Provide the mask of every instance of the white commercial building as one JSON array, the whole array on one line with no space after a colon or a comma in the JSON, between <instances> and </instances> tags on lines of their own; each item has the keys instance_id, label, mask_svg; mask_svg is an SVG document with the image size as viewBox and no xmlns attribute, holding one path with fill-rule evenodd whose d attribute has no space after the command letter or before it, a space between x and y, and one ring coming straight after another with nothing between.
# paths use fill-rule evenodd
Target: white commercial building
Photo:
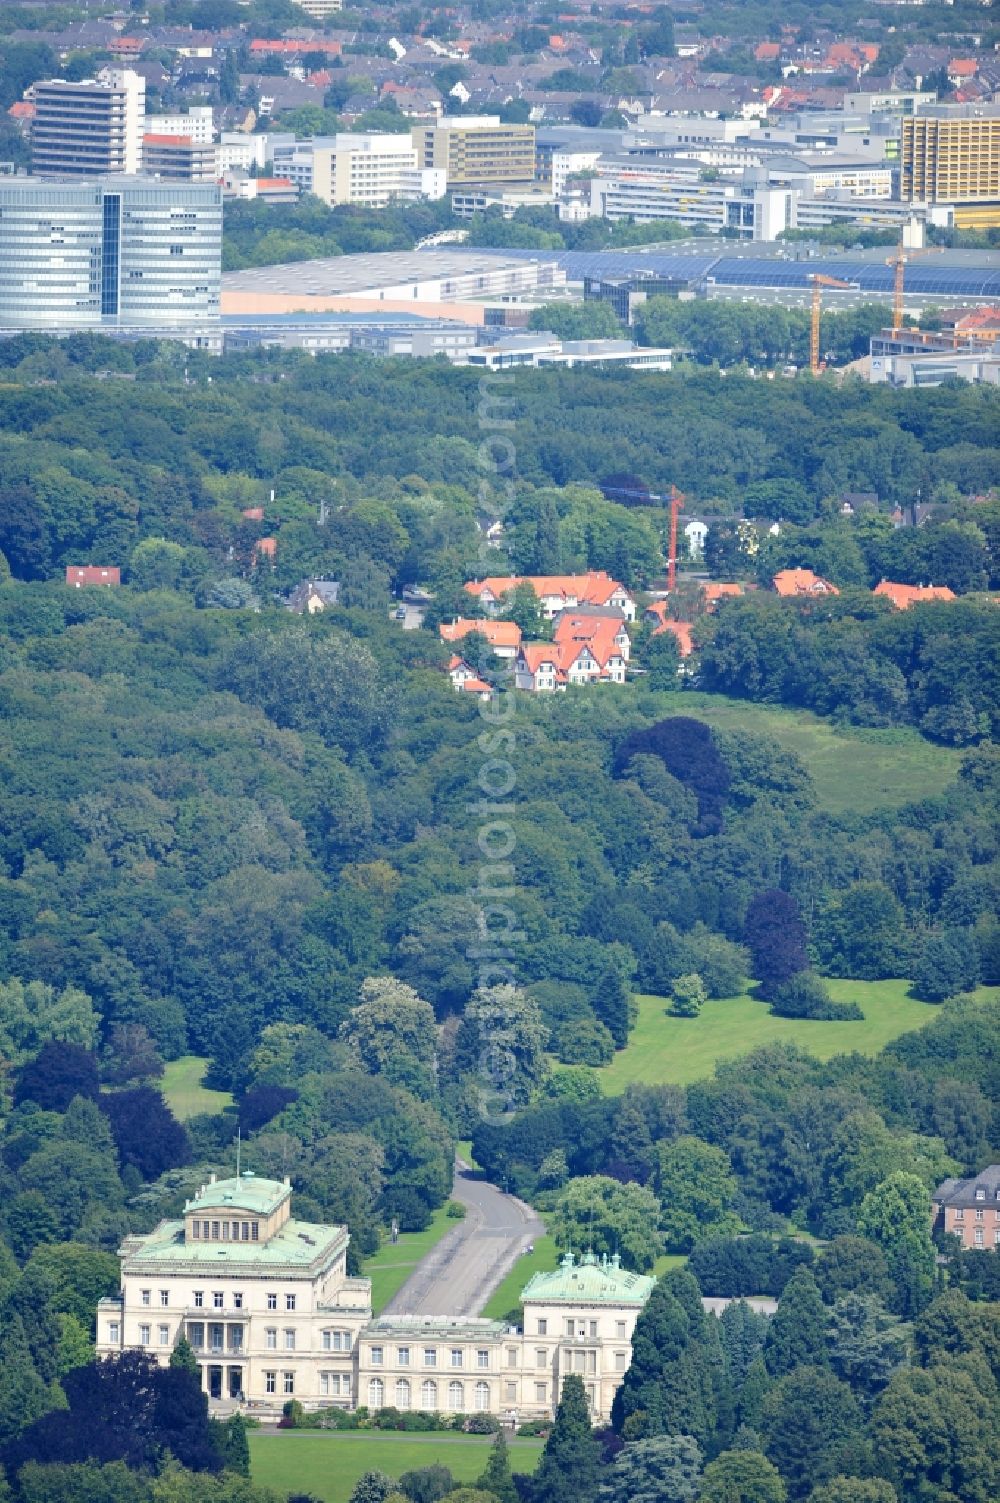
<instances>
[{"instance_id":1,"label":"white commercial building","mask_svg":"<svg viewBox=\"0 0 1000 1503\"><path fill-rule=\"evenodd\" d=\"M97 1306L97 1350L100 1357L138 1348L165 1364L178 1340L185 1336L199 1361L204 1389L211 1399L242 1402L273 1413L292 1397L308 1408L369 1406L452 1413L487 1412L513 1419L553 1415L564 1377L572 1372L582 1377L594 1421L607 1422L616 1390L629 1366L634 1325L656 1281L620 1268L619 1260L566 1256L556 1272L535 1274L523 1291L524 1329L490 1319L406 1316L372 1318L370 1280L346 1275L347 1228L300 1222L292 1217L290 1185L246 1175L205 1185L184 1208L182 1219L162 1221L150 1234L126 1237L121 1249L121 1293Z\"/></svg>"},{"instance_id":2,"label":"white commercial building","mask_svg":"<svg viewBox=\"0 0 1000 1503\"><path fill-rule=\"evenodd\" d=\"M409 136L389 133L345 133L327 138L318 138L275 148L273 158L275 176L289 178L302 192L313 194L329 205L350 204L374 208L385 207L389 202L444 197L447 176L441 169L419 169L417 152Z\"/></svg>"}]
</instances>

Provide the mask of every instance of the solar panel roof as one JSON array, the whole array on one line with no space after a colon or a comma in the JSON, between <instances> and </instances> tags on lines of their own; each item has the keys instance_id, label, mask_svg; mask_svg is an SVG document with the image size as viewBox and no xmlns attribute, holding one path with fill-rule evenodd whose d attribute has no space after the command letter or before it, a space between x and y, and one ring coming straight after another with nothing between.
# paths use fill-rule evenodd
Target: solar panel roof
<instances>
[{"instance_id":1,"label":"solar panel roof","mask_svg":"<svg viewBox=\"0 0 1000 1503\"><path fill-rule=\"evenodd\" d=\"M644 273L698 282L711 276L720 286L809 289L811 276L818 274L836 277L871 293L890 294L893 288L893 268L884 264L888 251L871 260L838 257L786 260L774 256L691 254L673 254L666 252L504 250L506 256L557 262L573 282L586 278L621 277ZM906 292L913 295L932 294L1000 299L1000 267L969 264L944 264L932 255L926 261L914 260L906 267Z\"/></svg>"}]
</instances>

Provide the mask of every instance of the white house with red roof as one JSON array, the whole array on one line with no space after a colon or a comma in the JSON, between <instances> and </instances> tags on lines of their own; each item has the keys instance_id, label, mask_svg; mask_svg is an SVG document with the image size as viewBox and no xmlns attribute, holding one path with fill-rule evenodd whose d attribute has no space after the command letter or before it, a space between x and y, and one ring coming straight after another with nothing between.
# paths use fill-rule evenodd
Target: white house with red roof
<instances>
[{"instance_id":1,"label":"white house with red roof","mask_svg":"<svg viewBox=\"0 0 1000 1503\"><path fill-rule=\"evenodd\" d=\"M543 613L547 619L553 619L560 611L572 610L585 605L616 607L626 620L634 620L636 612L635 601L625 587L602 570L573 575L529 576L495 576L466 583L463 588L479 600L486 611L493 616L500 614L503 597L523 583L530 584L539 599Z\"/></svg>"},{"instance_id":2,"label":"white house with red roof","mask_svg":"<svg viewBox=\"0 0 1000 1503\"><path fill-rule=\"evenodd\" d=\"M493 694L493 687L479 676L475 668L463 658L454 654L449 661L447 671L454 688L459 692L475 694L485 700Z\"/></svg>"},{"instance_id":3,"label":"white house with red roof","mask_svg":"<svg viewBox=\"0 0 1000 1503\"><path fill-rule=\"evenodd\" d=\"M569 685L602 682L621 684L625 682L630 645L623 618L612 615L590 616L580 612L564 611L558 618L553 641L549 643L522 643L515 662L515 686L529 692L549 692L566 689Z\"/></svg>"}]
</instances>

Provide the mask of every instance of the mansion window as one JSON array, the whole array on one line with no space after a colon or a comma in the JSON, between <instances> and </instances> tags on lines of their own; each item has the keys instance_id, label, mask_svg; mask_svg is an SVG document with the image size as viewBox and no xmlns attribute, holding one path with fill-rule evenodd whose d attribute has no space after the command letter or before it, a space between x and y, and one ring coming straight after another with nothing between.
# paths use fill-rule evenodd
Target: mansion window
<instances>
[{"instance_id":1,"label":"mansion window","mask_svg":"<svg viewBox=\"0 0 1000 1503\"><path fill-rule=\"evenodd\" d=\"M166 1308L169 1304L169 1290L165 1289L160 1289L160 1305Z\"/></svg>"},{"instance_id":2,"label":"mansion window","mask_svg":"<svg viewBox=\"0 0 1000 1503\"><path fill-rule=\"evenodd\" d=\"M397 1365L406 1366L410 1365L410 1349L407 1345L397 1348Z\"/></svg>"},{"instance_id":3,"label":"mansion window","mask_svg":"<svg viewBox=\"0 0 1000 1503\"><path fill-rule=\"evenodd\" d=\"M204 1293L200 1290L193 1291L193 1305L197 1308L202 1308L204 1305Z\"/></svg>"},{"instance_id":4,"label":"mansion window","mask_svg":"<svg viewBox=\"0 0 1000 1503\"><path fill-rule=\"evenodd\" d=\"M287 1395L294 1394L294 1373L287 1371L283 1373L283 1392Z\"/></svg>"},{"instance_id":5,"label":"mansion window","mask_svg":"<svg viewBox=\"0 0 1000 1503\"><path fill-rule=\"evenodd\" d=\"M507 1382L505 1385L505 1397L507 1402L516 1402L517 1396L517 1386L516 1382Z\"/></svg>"},{"instance_id":6,"label":"mansion window","mask_svg":"<svg viewBox=\"0 0 1000 1503\"><path fill-rule=\"evenodd\" d=\"M374 1378L369 1381L368 1390L368 1405L370 1409L378 1409L384 1406L384 1384L382 1379Z\"/></svg>"},{"instance_id":7,"label":"mansion window","mask_svg":"<svg viewBox=\"0 0 1000 1503\"><path fill-rule=\"evenodd\" d=\"M964 1208L956 1208L954 1211L954 1221L960 1221L964 1220Z\"/></svg>"},{"instance_id":8,"label":"mansion window","mask_svg":"<svg viewBox=\"0 0 1000 1503\"><path fill-rule=\"evenodd\" d=\"M265 1345L267 1350L277 1350L277 1328L266 1328L265 1333Z\"/></svg>"},{"instance_id":9,"label":"mansion window","mask_svg":"<svg viewBox=\"0 0 1000 1503\"><path fill-rule=\"evenodd\" d=\"M214 1291L212 1298L213 1308L218 1309L222 1309L224 1306L224 1291Z\"/></svg>"},{"instance_id":10,"label":"mansion window","mask_svg":"<svg viewBox=\"0 0 1000 1503\"><path fill-rule=\"evenodd\" d=\"M984 1247L984 1234L982 1228L976 1227L974 1234L975 1247Z\"/></svg>"},{"instance_id":11,"label":"mansion window","mask_svg":"<svg viewBox=\"0 0 1000 1503\"><path fill-rule=\"evenodd\" d=\"M193 1219L191 1223L191 1235L194 1240L235 1241L259 1241L259 1226L257 1222L229 1220L203 1220Z\"/></svg>"},{"instance_id":12,"label":"mansion window","mask_svg":"<svg viewBox=\"0 0 1000 1503\"><path fill-rule=\"evenodd\" d=\"M320 1372L320 1397L336 1397L341 1395L341 1374L332 1372ZM345 1378L345 1382L350 1381Z\"/></svg>"},{"instance_id":13,"label":"mansion window","mask_svg":"<svg viewBox=\"0 0 1000 1503\"><path fill-rule=\"evenodd\" d=\"M462 1368L464 1360L464 1355L462 1349L451 1349L450 1354L450 1365L454 1368Z\"/></svg>"},{"instance_id":14,"label":"mansion window","mask_svg":"<svg viewBox=\"0 0 1000 1503\"><path fill-rule=\"evenodd\" d=\"M435 1381L428 1379L421 1384L421 1407L426 1410L431 1411L436 1410L437 1406L437 1385Z\"/></svg>"},{"instance_id":15,"label":"mansion window","mask_svg":"<svg viewBox=\"0 0 1000 1503\"><path fill-rule=\"evenodd\" d=\"M286 1312L294 1312L296 1308L296 1294L285 1294L285 1306Z\"/></svg>"},{"instance_id":16,"label":"mansion window","mask_svg":"<svg viewBox=\"0 0 1000 1503\"><path fill-rule=\"evenodd\" d=\"M273 1395L276 1391L276 1378L277 1376L275 1371L265 1371L264 1375L265 1383L265 1392Z\"/></svg>"},{"instance_id":17,"label":"mansion window","mask_svg":"<svg viewBox=\"0 0 1000 1503\"><path fill-rule=\"evenodd\" d=\"M382 1365L384 1360L384 1350L382 1346L371 1346L370 1359L372 1365Z\"/></svg>"},{"instance_id":18,"label":"mansion window","mask_svg":"<svg viewBox=\"0 0 1000 1503\"><path fill-rule=\"evenodd\" d=\"M296 1334L294 1329L286 1328L284 1331L284 1348L287 1350L295 1350L296 1340Z\"/></svg>"},{"instance_id":19,"label":"mansion window","mask_svg":"<svg viewBox=\"0 0 1000 1503\"><path fill-rule=\"evenodd\" d=\"M977 1187L975 1191L975 1200L978 1202L985 1201L986 1195L985 1189L981 1187Z\"/></svg>"},{"instance_id":20,"label":"mansion window","mask_svg":"<svg viewBox=\"0 0 1000 1503\"><path fill-rule=\"evenodd\" d=\"M977 1222L982 1222L984 1219L985 1213L983 1209L977 1208L975 1212L975 1218Z\"/></svg>"},{"instance_id":21,"label":"mansion window","mask_svg":"<svg viewBox=\"0 0 1000 1503\"><path fill-rule=\"evenodd\" d=\"M547 1327L547 1319L539 1318L537 1324L537 1335L544 1336L548 1334Z\"/></svg>"},{"instance_id":22,"label":"mansion window","mask_svg":"<svg viewBox=\"0 0 1000 1503\"><path fill-rule=\"evenodd\" d=\"M170 1333L169 1326L165 1324L161 1324L158 1328L158 1338L160 1346L169 1344Z\"/></svg>"},{"instance_id":23,"label":"mansion window","mask_svg":"<svg viewBox=\"0 0 1000 1503\"><path fill-rule=\"evenodd\" d=\"M458 1381L452 1381L448 1387L448 1407L451 1412L461 1412L464 1408L464 1385Z\"/></svg>"},{"instance_id":24,"label":"mansion window","mask_svg":"<svg viewBox=\"0 0 1000 1503\"><path fill-rule=\"evenodd\" d=\"M403 1410L408 1410L411 1405L411 1386L409 1380L405 1378L400 1378L396 1380L395 1389L395 1404L398 1409Z\"/></svg>"},{"instance_id":25,"label":"mansion window","mask_svg":"<svg viewBox=\"0 0 1000 1503\"><path fill-rule=\"evenodd\" d=\"M120 1323L116 1321L111 1321L108 1326L109 1338L109 1343L118 1343L120 1339Z\"/></svg>"},{"instance_id":26,"label":"mansion window","mask_svg":"<svg viewBox=\"0 0 1000 1503\"><path fill-rule=\"evenodd\" d=\"M145 1346L150 1344L151 1328L149 1324L142 1324L139 1328L139 1336L140 1344Z\"/></svg>"},{"instance_id":27,"label":"mansion window","mask_svg":"<svg viewBox=\"0 0 1000 1503\"><path fill-rule=\"evenodd\" d=\"M475 1386L474 1408L478 1412L486 1412L489 1408L489 1384L484 1381L478 1381Z\"/></svg>"},{"instance_id":28,"label":"mansion window","mask_svg":"<svg viewBox=\"0 0 1000 1503\"><path fill-rule=\"evenodd\" d=\"M535 1360L536 1367L543 1368L546 1366L547 1360L547 1351L544 1349L536 1349Z\"/></svg>"},{"instance_id":29,"label":"mansion window","mask_svg":"<svg viewBox=\"0 0 1000 1503\"><path fill-rule=\"evenodd\" d=\"M626 1321L616 1321L616 1338L623 1341L626 1337Z\"/></svg>"},{"instance_id":30,"label":"mansion window","mask_svg":"<svg viewBox=\"0 0 1000 1503\"><path fill-rule=\"evenodd\" d=\"M266 1294L266 1308L269 1310L277 1310L277 1294L272 1292Z\"/></svg>"},{"instance_id":31,"label":"mansion window","mask_svg":"<svg viewBox=\"0 0 1000 1503\"><path fill-rule=\"evenodd\" d=\"M616 1351L614 1355L615 1370L619 1372L625 1372L627 1368L626 1353L623 1351Z\"/></svg>"},{"instance_id":32,"label":"mansion window","mask_svg":"<svg viewBox=\"0 0 1000 1503\"><path fill-rule=\"evenodd\" d=\"M321 1342L322 1350L326 1351L351 1352L351 1335L348 1331L324 1329L321 1334Z\"/></svg>"},{"instance_id":33,"label":"mansion window","mask_svg":"<svg viewBox=\"0 0 1000 1503\"><path fill-rule=\"evenodd\" d=\"M518 1357L517 1348L513 1347L508 1347L506 1360L509 1367L516 1367L518 1364Z\"/></svg>"},{"instance_id":34,"label":"mansion window","mask_svg":"<svg viewBox=\"0 0 1000 1503\"><path fill-rule=\"evenodd\" d=\"M151 1289L143 1289L141 1292L141 1304L146 1307L151 1305Z\"/></svg>"},{"instance_id":35,"label":"mansion window","mask_svg":"<svg viewBox=\"0 0 1000 1503\"><path fill-rule=\"evenodd\" d=\"M484 1369L489 1367L489 1358L490 1354L488 1349L478 1349L476 1354L477 1360L477 1368Z\"/></svg>"},{"instance_id":36,"label":"mansion window","mask_svg":"<svg viewBox=\"0 0 1000 1503\"><path fill-rule=\"evenodd\" d=\"M437 1361L437 1348L425 1348L423 1351L423 1365L426 1367L436 1367Z\"/></svg>"},{"instance_id":37,"label":"mansion window","mask_svg":"<svg viewBox=\"0 0 1000 1503\"><path fill-rule=\"evenodd\" d=\"M537 1403L545 1404L547 1396L547 1385L544 1383L535 1383L535 1399Z\"/></svg>"}]
</instances>

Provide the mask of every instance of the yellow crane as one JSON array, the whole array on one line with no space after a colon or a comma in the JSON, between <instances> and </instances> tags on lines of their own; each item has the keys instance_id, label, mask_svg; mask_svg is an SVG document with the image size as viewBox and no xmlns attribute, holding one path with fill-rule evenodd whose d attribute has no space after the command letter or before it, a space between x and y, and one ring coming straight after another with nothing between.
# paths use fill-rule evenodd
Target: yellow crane
<instances>
[{"instance_id":1,"label":"yellow crane","mask_svg":"<svg viewBox=\"0 0 1000 1503\"><path fill-rule=\"evenodd\" d=\"M811 325L810 334L810 370L814 376L819 374L822 368L820 358L820 334L822 287L850 288L850 283L827 275L816 273L810 276L809 280L812 284Z\"/></svg>"}]
</instances>

